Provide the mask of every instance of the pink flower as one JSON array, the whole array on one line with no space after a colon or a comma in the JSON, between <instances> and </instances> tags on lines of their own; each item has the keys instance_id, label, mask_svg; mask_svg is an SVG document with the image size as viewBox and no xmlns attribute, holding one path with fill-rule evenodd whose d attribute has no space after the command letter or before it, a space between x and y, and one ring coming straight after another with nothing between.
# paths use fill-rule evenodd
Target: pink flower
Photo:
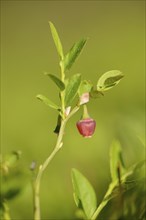
<instances>
[{"instance_id":1,"label":"pink flower","mask_svg":"<svg viewBox=\"0 0 146 220\"><path fill-rule=\"evenodd\" d=\"M77 122L76 125L78 129L79 132L82 136L87 138L92 137L93 134L95 130L96 125L96 121L91 118L87 118L83 119Z\"/></svg>"}]
</instances>

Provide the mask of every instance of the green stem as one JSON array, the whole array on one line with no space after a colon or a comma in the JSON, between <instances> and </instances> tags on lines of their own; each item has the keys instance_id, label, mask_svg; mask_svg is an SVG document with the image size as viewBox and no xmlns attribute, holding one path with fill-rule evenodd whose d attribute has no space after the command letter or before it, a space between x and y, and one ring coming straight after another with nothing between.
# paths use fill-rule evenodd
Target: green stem
<instances>
[{"instance_id":1,"label":"green stem","mask_svg":"<svg viewBox=\"0 0 146 220\"><path fill-rule=\"evenodd\" d=\"M11 220L9 210L9 208L5 200L2 204L3 212L3 220Z\"/></svg>"},{"instance_id":2,"label":"green stem","mask_svg":"<svg viewBox=\"0 0 146 220\"><path fill-rule=\"evenodd\" d=\"M87 105L85 103L83 106L83 115L82 119L86 119L91 117L89 115L88 112Z\"/></svg>"},{"instance_id":3,"label":"green stem","mask_svg":"<svg viewBox=\"0 0 146 220\"><path fill-rule=\"evenodd\" d=\"M62 120L60 129L56 144L54 149L50 155L39 168L39 170L36 178L33 185L33 190L34 208L34 220L39 220L41 219L40 208L40 184L42 176L45 170L56 154L62 147L63 146L63 142L62 141L66 124L70 117L71 117L79 110L79 106L76 106L66 118L67 119Z\"/></svg>"},{"instance_id":4,"label":"green stem","mask_svg":"<svg viewBox=\"0 0 146 220\"><path fill-rule=\"evenodd\" d=\"M111 194L111 193L115 187L117 183L115 182L116 183L112 183L110 184L108 189L102 201L99 206L98 206L96 210L91 218L91 220L96 220L96 219L99 215L102 210L106 205L109 201L110 199L109 198Z\"/></svg>"},{"instance_id":5,"label":"green stem","mask_svg":"<svg viewBox=\"0 0 146 220\"><path fill-rule=\"evenodd\" d=\"M62 111L62 118L65 119L65 91L64 90L60 92L61 101ZM62 62L61 63L60 65L61 69L61 79L63 83L65 83L65 79L64 66Z\"/></svg>"},{"instance_id":6,"label":"green stem","mask_svg":"<svg viewBox=\"0 0 146 220\"><path fill-rule=\"evenodd\" d=\"M119 183L119 179L117 179L113 182L111 182L105 195L102 201L95 211L92 217L91 216L91 220L96 220L96 219L99 215L102 210L110 200L112 198L114 198L114 194L111 198L111 195L113 191L116 186L120 187L120 190L122 190L121 187L121 185L131 173L131 171L130 171L128 172L127 172L121 177L120 182L120 186Z\"/></svg>"}]
</instances>

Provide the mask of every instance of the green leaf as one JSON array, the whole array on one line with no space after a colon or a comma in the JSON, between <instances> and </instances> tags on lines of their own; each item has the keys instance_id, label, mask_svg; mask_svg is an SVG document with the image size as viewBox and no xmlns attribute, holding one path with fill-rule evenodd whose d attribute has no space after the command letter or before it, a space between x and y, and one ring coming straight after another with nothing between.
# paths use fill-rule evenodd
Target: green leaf
<instances>
[{"instance_id":1,"label":"green leaf","mask_svg":"<svg viewBox=\"0 0 146 220\"><path fill-rule=\"evenodd\" d=\"M59 78L52 74L46 73L44 74L48 76L52 79L52 80L59 88L62 92L65 88L65 85L64 84Z\"/></svg>"},{"instance_id":2,"label":"green leaf","mask_svg":"<svg viewBox=\"0 0 146 220\"><path fill-rule=\"evenodd\" d=\"M67 85L65 92L65 103L66 107L71 105L71 104L77 93L81 82L81 74L76 74L72 76Z\"/></svg>"},{"instance_id":3,"label":"green leaf","mask_svg":"<svg viewBox=\"0 0 146 220\"><path fill-rule=\"evenodd\" d=\"M72 48L70 50L66 55L64 58L63 62L64 66L64 70L68 70L67 69L69 70L77 58L81 52L87 40L85 39L83 39L74 44Z\"/></svg>"},{"instance_id":4,"label":"green leaf","mask_svg":"<svg viewBox=\"0 0 146 220\"><path fill-rule=\"evenodd\" d=\"M53 103L51 100L40 94L36 96L39 100L40 100L45 104L50 107L57 110L60 110L60 107Z\"/></svg>"},{"instance_id":5,"label":"green leaf","mask_svg":"<svg viewBox=\"0 0 146 220\"><path fill-rule=\"evenodd\" d=\"M59 134L60 129L61 125L61 121L62 121L61 115L58 115L57 120L57 124L54 130L54 133Z\"/></svg>"},{"instance_id":6,"label":"green leaf","mask_svg":"<svg viewBox=\"0 0 146 220\"><path fill-rule=\"evenodd\" d=\"M110 71L109 71L103 74L99 79L97 83L97 90L100 91L105 91L110 89L119 83L120 81L124 76L119 70L112 70Z\"/></svg>"},{"instance_id":7,"label":"green leaf","mask_svg":"<svg viewBox=\"0 0 146 220\"><path fill-rule=\"evenodd\" d=\"M137 136L143 147L146 147L145 142L146 144L145 139L145 138L144 134L142 135L137 135Z\"/></svg>"},{"instance_id":8,"label":"green leaf","mask_svg":"<svg viewBox=\"0 0 146 220\"><path fill-rule=\"evenodd\" d=\"M118 140L114 140L110 148L110 168L112 180L113 182L117 180L119 178L121 178L121 176L125 171L125 170L122 157L122 149L119 141Z\"/></svg>"},{"instance_id":9,"label":"green leaf","mask_svg":"<svg viewBox=\"0 0 146 220\"><path fill-rule=\"evenodd\" d=\"M96 209L97 202L96 199L96 195L94 190L91 184L90 183L83 174L82 174L76 169L72 169L72 180L74 192L75 201L78 208L82 208L84 211L86 215L87 219L91 219L91 217L95 211Z\"/></svg>"},{"instance_id":10,"label":"green leaf","mask_svg":"<svg viewBox=\"0 0 146 220\"><path fill-rule=\"evenodd\" d=\"M79 219L86 219L86 216L83 210L81 209L77 209L75 212L75 216Z\"/></svg>"},{"instance_id":11,"label":"green leaf","mask_svg":"<svg viewBox=\"0 0 146 220\"><path fill-rule=\"evenodd\" d=\"M4 175L1 176L1 181L2 185L1 189L0 196L2 200L7 199L7 200L12 199L18 195L20 194L20 193L24 188L29 181L28 179L28 175L23 171L17 168L10 170L8 174Z\"/></svg>"},{"instance_id":12,"label":"green leaf","mask_svg":"<svg viewBox=\"0 0 146 220\"><path fill-rule=\"evenodd\" d=\"M23 165L19 159L21 152L19 151L14 151L14 152L5 156L4 157L4 161L3 158L0 164L0 173L1 187L0 194L1 202L11 199L17 196L24 188L29 181L30 176L28 174L23 168Z\"/></svg>"},{"instance_id":13,"label":"green leaf","mask_svg":"<svg viewBox=\"0 0 146 220\"><path fill-rule=\"evenodd\" d=\"M126 192L132 188L136 186L137 186L138 182L142 180L143 181L142 177L137 177L137 173L141 173L141 169L145 167L145 160L143 160L133 165L124 172L121 177L121 181L122 187L124 190L124 192ZM119 194L119 190L122 188L119 186L119 182L117 178L113 181L110 183L106 193L103 199L97 208L91 219L93 220L97 219L97 218L102 210L107 204L110 200L118 196ZM114 146L118 146L120 147L113 147L113 149L110 151L114 151L115 148L116 153L117 152L121 152L121 148L118 143L118 144ZM145 174L145 172L143 172L143 177Z\"/></svg>"},{"instance_id":14,"label":"green leaf","mask_svg":"<svg viewBox=\"0 0 146 220\"><path fill-rule=\"evenodd\" d=\"M9 209L8 205L6 201L0 201L0 219L9 220L11 220Z\"/></svg>"},{"instance_id":15,"label":"green leaf","mask_svg":"<svg viewBox=\"0 0 146 220\"><path fill-rule=\"evenodd\" d=\"M90 92L93 85L92 84L92 83L86 80L83 80L80 85L78 92L79 96L82 96L82 94L87 93L89 93Z\"/></svg>"},{"instance_id":16,"label":"green leaf","mask_svg":"<svg viewBox=\"0 0 146 220\"><path fill-rule=\"evenodd\" d=\"M1 165L2 167L3 168L7 170L12 167L14 167L20 158L21 154L21 151L14 151L9 154L5 156L4 160Z\"/></svg>"},{"instance_id":17,"label":"green leaf","mask_svg":"<svg viewBox=\"0 0 146 220\"><path fill-rule=\"evenodd\" d=\"M58 52L58 53L60 56L63 61L63 57L64 58L62 45L58 34L56 29L52 22L49 22L50 27L53 39L56 46L56 48Z\"/></svg>"},{"instance_id":18,"label":"green leaf","mask_svg":"<svg viewBox=\"0 0 146 220\"><path fill-rule=\"evenodd\" d=\"M90 97L96 99L94 98L99 98L105 95L103 93L96 90L92 87L91 91L90 92Z\"/></svg>"},{"instance_id":19,"label":"green leaf","mask_svg":"<svg viewBox=\"0 0 146 220\"><path fill-rule=\"evenodd\" d=\"M127 170L122 176L121 178L123 182L126 181L130 180L129 179L131 180L136 178L136 176L141 176L140 177L141 179L142 175L141 177L142 174L144 177L145 173L144 174L145 170L142 168L145 168L146 162L146 160L142 160L134 164L129 168ZM139 177L137 177L138 180Z\"/></svg>"}]
</instances>

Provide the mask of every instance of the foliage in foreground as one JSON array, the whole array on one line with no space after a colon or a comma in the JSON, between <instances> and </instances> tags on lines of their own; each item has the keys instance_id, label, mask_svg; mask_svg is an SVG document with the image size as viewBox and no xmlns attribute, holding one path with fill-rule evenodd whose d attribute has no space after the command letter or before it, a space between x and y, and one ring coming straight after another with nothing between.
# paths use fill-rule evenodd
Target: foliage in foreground
<instances>
[{"instance_id":1,"label":"foliage in foreground","mask_svg":"<svg viewBox=\"0 0 146 220\"><path fill-rule=\"evenodd\" d=\"M114 140L111 146L110 151L110 164L111 178L111 182L108 187L107 191L102 201L97 205L97 200L95 192L91 184L83 174L76 169L72 169L72 180L74 192L74 199L78 209L76 213L79 218L84 219L89 219L93 220L98 219L107 219L111 220L115 219L130 220L128 219L140 220L144 220L146 212L145 205L145 201L144 196L146 192L145 185L146 178L145 175L145 160L139 162L135 164L128 168L125 168L122 156L122 149L118 140Z\"/></svg>"}]
</instances>

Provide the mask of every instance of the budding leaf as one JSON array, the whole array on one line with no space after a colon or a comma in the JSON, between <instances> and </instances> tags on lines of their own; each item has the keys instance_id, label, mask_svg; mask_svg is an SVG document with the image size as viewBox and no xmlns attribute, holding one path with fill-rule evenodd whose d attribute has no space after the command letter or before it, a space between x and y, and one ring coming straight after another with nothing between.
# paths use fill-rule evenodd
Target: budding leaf
<instances>
[{"instance_id":1,"label":"budding leaf","mask_svg":"<svg viewBox=\"0 0 146 220\"><path fill-rule=\"evenodd\" d=\"M111 146L110 151L110 168L112 180L113 182L117 180L119 178L119 174L121 177L125 171L125 170L122 157L122 149L119 141L115 140L114 140Z\"/></svg>"},{"instance_id":2,"label":"budding leaf","mask_svg":"<svg viewBox=\"0 0 146 220\"><path fill-rule=\"evenodd\" d=\"M64 58L62 45L58 34L56 29L52 22L49 22L50 27L53 39L57 50L59 55L60 55L60 56L63 61L63 57Z\"/></svg>"},{"instance_id":3,"label":"budding leaf","mask_svg":"<svg viewBox=\"0 0 146 220\"><path fill-rule=\"evenodd\" d=\"M97 90L100 91L105 91L110 89L119 83L120 81L124 76L119 70L112 70L110 71L109 71L103 74L99 79L97 83Z\"/></svg>"},{"instance_id":4,"label":"budding leaf","mask_svg":"<svg viewBox=\"0 0 146 220\"><path fill-rule=\"evenodd\" d=\"M80 85L78 92L79 96L80 96L85 93L89 93L90 92L93 85L91 84L93 83L86 81L88 80L83 80Z\"/></svg>"},{"instance_id":5,"label":"budding leaf","mask_svg":"<svg viewBox=\"0 0 146 220\"><path fill-rule=\"evenodd\" d=\"M72 170L72 185L73 183L74 196L75 202L78 207L78 208L82 208L86 215L87 219L91 219L91 218L94 213L96 209L97 202L96 199L96 195L94 190L92 186L85 176L78 171L79 170L73 169Z\"/></svg>"},{"instance_id":6,"label":"budding leaf","mask_svg":"<svg viewBox=\"0 0 146 220\"><path fill-rule=\"evenodd\" d=\"M64 58L63 62L64 66L64 70L68 70L67 69L69 70L77 58L81 52L87 40L85 39L83 39L75 43L68 53L66 55Z\"/></svg>"},{"instance_id":7,"label":"budding leaf","mask_svg":"<svg viewBox=\"0 0 146 220\"><path fill-rule=\"evenodd\" d=\"M57 77L55 75L46 73L46 75L50 77L54 83L58 86L61 91L63 91L65 88L65 86L63 82Z\"/></svg>"},{"instance_id":8,"label":"budding leaf","mask_svg":"<svg viewBox=\"0 0 146 220\"><path fill-rule=\"evenodd\" d=\"M71 105L71 104L77 93L81 82L81 76L80 74L76 74L72 76L67 85L65 92L65 103L66 107Z\"/></svg>"},{"instance_id":9,"label":"budding leaf","mask_svg":"<svg viewBox=\"0 0 146 220\"><path fill-rule=\"evenodd\" d=\"M48 106L54 109L59 110L60 110L60 107L55 104L49 99L42 95L37 95L36 97Z\"/></svg>"}]
</instances>

